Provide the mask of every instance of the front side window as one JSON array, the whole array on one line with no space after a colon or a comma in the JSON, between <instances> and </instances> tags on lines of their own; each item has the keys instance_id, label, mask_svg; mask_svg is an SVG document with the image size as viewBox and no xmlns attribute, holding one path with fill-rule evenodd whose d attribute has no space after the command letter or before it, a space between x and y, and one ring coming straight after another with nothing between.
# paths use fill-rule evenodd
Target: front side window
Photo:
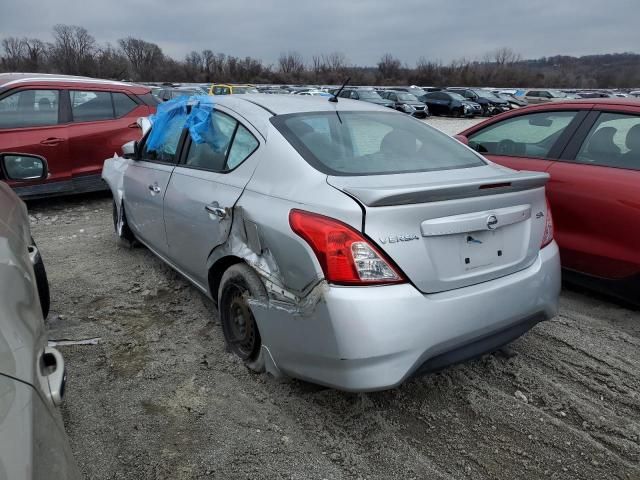
<instances>
[{"instance_id":1,"label":"front side window","mask_svg":"<svg viewBox=\"0 0 640 480\"><path fill-rule=\"evenodd\" d=\"M72 114L74 122L96 121L103 120L109 120L114 118L114 111L110 92L90 91L70 91Z\"/></svg>"},{"instance_id":2,"label":"front side window","mask_svg":"<svg viewBox=\"0 0 640 480\"><path fill-rule=\"evenodd\" d=\"M185 115L177 115L169 120L167 124L163 126L162 130L157 132L152 128L144 143L143 150L141 156L143 160L167 163L177 163L176 153L185 122Z\"/></svg>"},{"instance_id":3,"label":"front side window","mask_svg":"<svg viewBox=\"0 0 640 480\"><path fill-rule=\"evenodd\" d=\"M59 90L22 90L7 96L0 100L0 128L13 128L30 127L54 125L58 123Z\"/></svg>"},{"instance_id":4,"label":"front side window","mask_svg":"<svg viewBox=\"0 0 640 480\"><path fill-rule=\"evenodd\" d=\"M332 175L367 175L401 173L475 167L485 165L482 159L448 136L422 123L408 117L391 112L337 112L316 112L273 116L270 120L279 131L308 163L321 172Z\"/></svg>"},{"instance_id":5,"label":"front side window","mask_svg":"<svg viewBox=\"0 0 640 480\"><path fill-rule=\"evenodd\" d=\"M582 145L575 160L581 163L630 169L640 170L640 116L611 113L601 113Z\"/></svg>"},{"instance_id":6,"label":"front side window","mask_svg":"<svg viewBox=\"0 0 640 480\"><path fill-rule=\"evenodd\" d=\"M469 137L469 146L481 153L509 156L548 158L549 153L560 136L576 116L577 111L552 111L518 116L510 118L489 126L475 133Z\"/></svg>"},{"instance_id":7,"label":"front side window","mask_svg":"<svg viewBox=\"0 0 640 480\"><path fill-rule=\"evenodd\" d=\"M185 165L217 172L222 172L231 170L241 164L258 146L258 142L248 130L231 117L219 111L214 111L211 117L210 131L205 136L205 142L198 144L192 141L186 158Z\"/></svg>"}]
</instances>

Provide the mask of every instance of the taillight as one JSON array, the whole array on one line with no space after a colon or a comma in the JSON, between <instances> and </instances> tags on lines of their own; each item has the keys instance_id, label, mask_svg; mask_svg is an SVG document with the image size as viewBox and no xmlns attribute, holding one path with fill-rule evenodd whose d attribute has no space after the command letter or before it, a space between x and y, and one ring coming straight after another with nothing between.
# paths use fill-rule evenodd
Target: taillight
<instances>
[{"instance_id":1,"label":"taillight","mask_svg":"<svg viewBox=\"0 0 640 480\"><path fill-rule=\"evenodd\" d=\"M335 219L304 211L293 209L289 215L289 222L292 230L306 241L312 248L323 270L326 279L331 283L345 285L392 284L406 281L395 266L369 241L353 228Z\"/></svg>"},{"instance_id":2,"label":"taillight","mask_svg":"<svg viewBox=\"0 0 640 480\"><path fill-rule=\"evenodd\" d=\"M549 244L553 240L554 234L554 228L552 215L550 206L548 200L546 200L546 205L545 226L543 236L540 248L543 248Z\"/></svg>"}]
</instances>

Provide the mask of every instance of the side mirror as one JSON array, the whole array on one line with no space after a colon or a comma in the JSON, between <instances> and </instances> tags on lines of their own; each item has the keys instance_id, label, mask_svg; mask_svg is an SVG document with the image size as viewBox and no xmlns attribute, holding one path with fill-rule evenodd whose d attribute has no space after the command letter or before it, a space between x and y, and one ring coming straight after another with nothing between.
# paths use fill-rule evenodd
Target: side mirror
<instances>
[{"instance_id":1,"label":"side mirror","mask_svg":"<svg viewBox=\"0 0 640 480\"><path fill-rule=\"evenodd\" d=\"M42 180L48 178L48 166L46 160L42 157L36 155L13 153L1 154L1 167L6 179L21 182L26 182Z\"/></svg>"},{"instance_id":2,"label":"side mirror","mask_svg":"<svg viewBox=\"0 0 640 480\"><path fill-rule=\"evenodd\" d=\"M126 143L122 146L123 157L129 159L137 159L138 143L137 141L131 141Z\"/></svg>"},{"instance_id":3,"label":"side mirror","mask_svg":"<svg viewBox=\"0 0 640 480\"><path fill-rule=\"evenodd\" d=\"M465 145L469 146L469 141L467 137L463 136L464 135L456 134L458 135L454 135L454 138Z\"/></svg>"}]
</instances>

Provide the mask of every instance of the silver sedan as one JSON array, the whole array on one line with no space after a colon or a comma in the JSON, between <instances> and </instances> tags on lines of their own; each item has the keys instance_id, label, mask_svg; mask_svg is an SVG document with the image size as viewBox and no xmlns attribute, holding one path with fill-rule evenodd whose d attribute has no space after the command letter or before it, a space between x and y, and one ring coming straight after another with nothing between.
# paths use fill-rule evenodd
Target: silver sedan
<instances>
[{"instance_id":1,"label":"silver sedan","mask_svg":"<svg viewBox=\"0 0 640 480\"><path fill-rule=\"evenodd\" d=\"M0 479L41 480L73 480L81 478L71 453L58 407L62 401L66 376L63 356L55 349L47 346L47 338L43 318L49 310L49 294L48 283L42 259L31 236L26 206L5 182L0 181ZM46 162L40 157L11 153L0 155L0 172L3 177L16 181L47 178Z\"/></svg>"},{"instance_id":2,"label":"silver sedan","mask_svg":"<svg viewBox=\"0 0 640 480\"><path fill-rule=\"evenodd\" d=\"M553 225L545 194L546 174L514 171L495 165L462 144L418 120L376 105L344 99L335 102L322 97L246 95L242 96L184 98L160 106L152 126L139 143L124 145L125 155L106 160L103 175L114 195L114 226L121 243L141 242L216 302L227 346L252 369L298 378L349 391L368 391L392 388L410 378L496 350L556 314L560 283L559 254L553 238Z\"/></svg>"}]
</instances>

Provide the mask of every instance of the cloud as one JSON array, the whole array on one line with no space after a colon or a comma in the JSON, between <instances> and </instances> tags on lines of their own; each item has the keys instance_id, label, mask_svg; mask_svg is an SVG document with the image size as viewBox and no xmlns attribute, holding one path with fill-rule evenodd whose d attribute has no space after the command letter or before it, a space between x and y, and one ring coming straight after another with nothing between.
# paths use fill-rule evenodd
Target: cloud
<instances>
[{"instance_id":1,"label":"cloud","mask_svg":"<svg viewBox=\"0 0 640 480\"><path fill-rule=\"evenodd\" d=\"M637 19L640 13L640 4L635 0L582 0L578 2L514 0L507 2L500 0L459 0L455 2L448 0L363 0L311 2L296 0L235 0L231 2L204 0L84 0L22 0L4 5L0 23L0 36L37 37L50 42L52 25L59 23L85 26L99 43L116 43L118 38L133 36L157 43L167 54L179 59L192 50L208 49L237 56L252 56L273 64L281 51L297 50L310 62L312 54L342 51L353 65L374 65L383 53L389 52L411 65L420 57L447 62L459 58L479 58L487 52L506 46L528 58L560 54L575 55L631 51L637 48Z\"/></svg>"}]
</instances>

